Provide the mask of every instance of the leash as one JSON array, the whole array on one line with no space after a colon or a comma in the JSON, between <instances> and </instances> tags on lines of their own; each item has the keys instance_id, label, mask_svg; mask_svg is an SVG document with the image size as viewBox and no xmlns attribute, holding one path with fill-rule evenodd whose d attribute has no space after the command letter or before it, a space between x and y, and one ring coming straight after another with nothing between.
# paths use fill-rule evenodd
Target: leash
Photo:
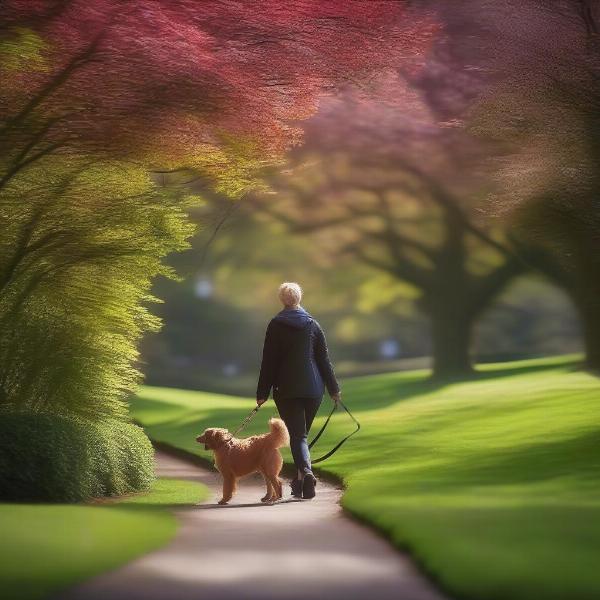
<instances>
[{"instance_id":1,"label":"leash","mask_svg":"<svg viewBox=\"0 0 600 600\"><path fill-rule=\"evenodd\" d=\"M331 418L338 407L338 405L343 408L356 425L356 429L346 436L339 442L328 452L319 458L312 460L311 458L311 463L314 464L324 461L333 455L343 444L360 430L361 426L358 420L353 415L346 405L340 399L337 404L334 405L325 422L314 438L309 444L309 448L312 449L312 448L322 435L330 421Z\"/></svg>"},{"instance_id":2,"label":"leash","mask_svg":"<svg viewBox=\"0 0 600 600\"><path fill-rule=\"evenodd\" d=\"M346 436L340 441L327 453L320 457L311 461L312 464L317 464L329 458L349 439L361 429L361 425L348 408L340 399L337 404L334 403L333 407L320 430L309 444L309 450L313 447L325 431L333 415L340 405L342 407L356 425L356 429ZM243 430L254 417L261 406L256 406L246 417L235 431L230 435L234 437Z\"/></svg>"},{"instance_id":3,"label":"leash","mask_svg":"<svg viewBox=\"0 0 600 600\"><path fill-rule=\"evenodd\" d=\"M257 405L242 422L238 428L231 434L233 438L234 437L243 429L247 426L247 425L254 417L258 411L260 407L260 406Z\"/></svg>"}]
</instances>

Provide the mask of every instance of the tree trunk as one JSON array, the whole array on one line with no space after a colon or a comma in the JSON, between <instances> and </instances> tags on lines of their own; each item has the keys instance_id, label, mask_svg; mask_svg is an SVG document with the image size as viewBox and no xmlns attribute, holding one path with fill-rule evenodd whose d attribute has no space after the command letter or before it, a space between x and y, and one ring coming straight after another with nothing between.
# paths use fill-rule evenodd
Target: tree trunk
<instances>
[{"instance_id":1,"label":"tree trunk","mask_svg":"<svg viewBox=\"0 0 600 600\"><path fill-rule=\"evenodd\" d=\"M468 314L456 314L462 311L447 310L447 307L441 306L430 314L432 329L433 378L439 379L461 377L469 374L473 371L471 362L470 351L472 328L472 322Z\"/></svg>"},{"instance_id":2,"label":"tree trunk","mask_svg":"<svg viewBox=\"0 0 600 600\"><path fill-rule=\"evenodd\" d=\"M587 277L579 272L577 277L562 278L560 279L552 277L552 281L562 288L571 299L577 312L581 326L582 339L584 346L586 367L600 374L600 284L595 281L599 276L599 272L590 272ZM567 274L572 276L573 272Z\"/></svg>"},{"instance_id":3,"label":"tree trunk","mask_svg":"<svg viewBox=\"0 0 600 600\"><path fill-rule=\"evenodd\" d=\"M579 313L582 326L582 330L585 352L585 363L587 367L597 372L600 372L600 286L589 281L589 288L582 290L577 290L573 295L574 301Z\"/></svg>"},{"instance_id":4,"label":"tree trunk","mask_svg":"<svg viewBox=\"0 0 600 600\"><path fill-rule=\"evenodd\" d=\"M592 199L575 197L572 201L575 208L558 204L550 204L543 213L539 208L525 224L535 223L535 217L540 221L543 214L544 235L540 242L545 245L546 250L527 257L535 266L569 295L577 309L581 324L585 353L585 363L588 368L600 372L600 259L598 255L598 232L600 228L600 216ZM600 147L595 152L600 163Z\"/></svg>"}]
</instances>

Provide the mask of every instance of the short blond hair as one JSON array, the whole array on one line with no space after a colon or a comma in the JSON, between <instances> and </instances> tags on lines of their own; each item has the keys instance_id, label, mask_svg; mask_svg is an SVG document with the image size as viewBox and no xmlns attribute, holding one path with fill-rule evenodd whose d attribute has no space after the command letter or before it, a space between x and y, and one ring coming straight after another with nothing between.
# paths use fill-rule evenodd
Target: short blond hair
<instances>
[{"instance_id":1,"label":"short blond hair","mask_svg":"<svg viewBox=\"0 0 600 600\"><path fill-rule=\"evenodd\" d=\"M299 284L294 282L285 282L280 285L278 293L279 298L285 307L291 307L299 305L302 299L302 290Z\"/></svg>"}]
</instances>

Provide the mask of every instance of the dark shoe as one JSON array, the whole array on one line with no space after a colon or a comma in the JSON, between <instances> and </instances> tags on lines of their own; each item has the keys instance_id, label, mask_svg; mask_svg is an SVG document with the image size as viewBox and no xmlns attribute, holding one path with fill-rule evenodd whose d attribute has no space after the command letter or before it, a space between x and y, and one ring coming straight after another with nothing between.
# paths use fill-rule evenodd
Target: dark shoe
<instances>
[{"instance_id":1,"label":"dark shoe","mask_svg":"<svg viewBox=\"0 0 600 600\"><path fill-rule=\"evenodd\" d=\"M296 478L290 482L291 489L291 495L294 497L298 498L302 498L302 481Z\"/></svg>"},{"instance_id":2,"label":"dark shoe","mask_svg":"<svg viewBox=\"0 0 600 600\"><path fill-rule=\"evenodd\" d=\"M307 472L304 476L302 483L302 499L311 499L315 497L315 488L317 481L315 477L312 472Z\"/></svg>"}]
</instances>

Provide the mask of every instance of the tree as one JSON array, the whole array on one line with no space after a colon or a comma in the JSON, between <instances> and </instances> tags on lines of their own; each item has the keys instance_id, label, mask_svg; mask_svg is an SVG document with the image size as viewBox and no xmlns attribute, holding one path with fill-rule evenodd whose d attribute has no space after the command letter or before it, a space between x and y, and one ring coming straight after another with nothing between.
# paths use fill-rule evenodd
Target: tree
<instances>
[{"instance_id":1,"label":"tree","mask_svg":"<svg viewBox=\"0 0 600 600\"><path fill-rule=\"evenodd\" d=\"M485 21L495 24L489 30L501 33L477 41L480 46L496 48L495 59L487 66L491 76L486 89L470 118L474 131L494 142L496 149L492 166L499 184L495 194L495 205L511 215L528 237L544 244L559 264L547 268L543 261L539 265L569 292L578 310L583 324L587 366L600 370L600 262L599 258L600 213L598 202L600 191L600 147L598 143L600 128L600 40L598 36L599 11L596 3L586 0L574 2L531 0L525 3L508 2L502 8L486 5Z\"/></svg>"},{"instance_id":2,"label":"tree","mask_svg":"<svg viewBox=\"0 0 600 600\"><path fill-rule=\"evenodd\" d=\"M419 291L418 307L430 319L431 327L434 377L444 377L468 374L471 370L470 348L472 331L475 321L512 279L526 271L525 264L497 236L474 224L458 198L415 170L413 191L407 194L405 182L390 182L378 184L354 182L336 182L335 188L300 189L285 182L285 198L292 201L303 213L310 205L307 195L322 200L335 193L337 210L334 217L319 212L319 217L300 218L297 211L275 203L262 204L260 209L279 220L287 222L290 232L303 235L326 230L327 235L344 241L335 250L327 243L327 250L352 258L410 284ZM478 254L488 255L479 265L483 272L471 270ZM490 261L490 252L495 257Z\"/></svg>"},{"instance_id":3,"label":"tree","mask_svg":"<svg viewBox=\"0 0 600 600\"><path fill-rule=\"evenodd\" d=\"M502 231L476 221L472 216L473 196L483 184L469 166L475 143L461 131L440 126L412 92L412 111L403 102L401 115L397 109L378 102L347 97L345 102L334 101L309 123L306 144L298 153L296 166L290 168L294 175L274 178L272 185L283 199L277 204L271 198L254 200L253 205L286 224L292 232L305 234L326 231L327 242L320 236L326 250L351 257L409 283L420 292L418 307L430 318L435 377L463 375L471 371L470 349L472 329L476 320L508 283L527 270L526 263L511 248ZM428 166L421 165L423 156L427 156ZM404 97L410 100L411 93L404 89ZM392 88L402 92L397 81ZM468 182L460 173L469 172Z\"/></svg>"},{"instance_id":4,"label":"tree","mask_svg":"<svg viewBox=\"0 0 600 600\"><path fill-rule=\"evenodd\" d=\"M185 202L176 194L156 188L145 169L108 161L91 165L85 160L66 162L53 157L36 163L36 169L30 169L23 189L15 185L2 197L2 211L13 216L0 242L0 254L4 268L0 285L0 397L5 408L75 414L87 418L126 417L126 398L135 388L140 376L131 366L137 358L136 343L143 331L156 328L158 324L146 309L150 280L158 273L170 275L170 270L161 265L161 258L169 252L183 249L193 228L186 223Z\"/></svg>"}]
</instances>

